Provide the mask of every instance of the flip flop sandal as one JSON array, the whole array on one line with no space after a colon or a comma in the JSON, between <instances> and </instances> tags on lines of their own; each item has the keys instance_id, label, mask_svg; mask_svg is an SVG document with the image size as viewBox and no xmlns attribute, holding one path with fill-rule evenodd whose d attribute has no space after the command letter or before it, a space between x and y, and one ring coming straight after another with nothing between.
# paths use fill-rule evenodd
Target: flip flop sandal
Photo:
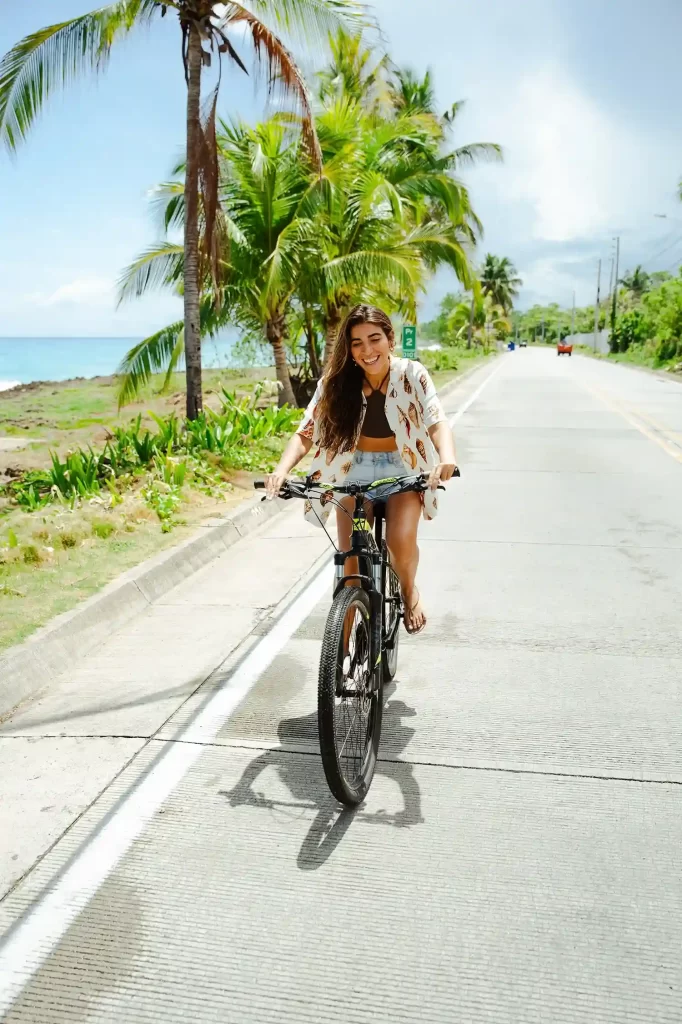
<instances>
[{"instance_id":1,"label":"flip flop sandal","mask_svg":"<svg viewBox=\"0 0 682 1024\"><path fill-rule=\"evenodd\" d=\"M421 597L419 591L417 593L417 597L411 608L407 611L407 615L404 614L403 618L406 630L409 635L417 635L425 629L427 623L426 616L424 616L424 620L420 626L416 628L410 628L407 623L407 616L411 617L418 604L420 603Z\"/></svg>"}]
</instances>

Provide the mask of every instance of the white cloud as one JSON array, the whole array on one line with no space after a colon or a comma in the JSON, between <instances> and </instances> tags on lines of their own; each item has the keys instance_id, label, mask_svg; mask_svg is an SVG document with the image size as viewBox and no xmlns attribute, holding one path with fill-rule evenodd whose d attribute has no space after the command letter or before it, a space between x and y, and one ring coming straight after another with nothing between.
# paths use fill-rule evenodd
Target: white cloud
<instances>
[{"instance_id":1,"label":"white cloud","mask_svg":"<svg viewBox=\"0 0 682 1024\"><path fill-rule=\"evenodd\" d=\"M109 279L102 277L81 277L59 287L51 294L45 298L42 304L50 306L66 303L80 305L102 305L114 302L114 288L112 283Z\"/></svg>"},{"instance_id":2,"label":"white cloud","mask_svg":"<svg viewBox=\"0 0 682 1024\"><path fill-rule=\"evenodd\" d=\"M534 238L561 242L605 233L621 224L632 215L633 175L639 175L641 167L641 148L626 126L614 122L557 66L545 66L526 75L519 81L501 115L508 125L514 125L514 139L508 150L507 175L499 179L500 187L509 200L528 203L533 213L533 223L527 226Z\"/></svg>"}]
</instances>

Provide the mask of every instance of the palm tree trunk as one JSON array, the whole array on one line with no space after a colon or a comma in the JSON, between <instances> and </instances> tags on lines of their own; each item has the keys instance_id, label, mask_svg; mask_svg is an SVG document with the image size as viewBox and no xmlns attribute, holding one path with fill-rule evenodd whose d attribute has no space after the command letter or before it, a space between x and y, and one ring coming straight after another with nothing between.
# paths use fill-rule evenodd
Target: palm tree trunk
<instances>
[{"instance_id":1,"label":"palm tree trunk","mask_svg":"<svg viewBox=\"0 0 682 1024\"><path fill-rule=\"evenodd\" d=\"M311 373L318 380L320 376L321 370L316 344L316 334L309 309L306 309L305 317L306 321L305 331L307 342L307 347Z\"/></svg>"},{"instance_id":2,"label":"palm tree trunk","mask_svg":"<svg viewBox=\"0 0 682 1024\"><path fill-rule=\"evenodd\" d=\"M338 331L341 321L341 317L338 308L334 305L329 305L325 321L325 339L324 366L328 365L337 339Z\"/></svg>"},{"instance_id":3,"label":"palm tree trunk","mask_svg":"<svg viewBox=\"0 0 682 1024\"><path fill-rule=\"evenodd\" d=\"M200 320L198 195L200 130L200 102L202 59L200 36L194 23L189 24L187 70L188 75L187 98L185 200L184 258L184 337L186 368L186 415L191 421L199 416L203 408Z\"/></svg>"},{"instance_id":4,"label":"palm tree trunk","mask_svg":"<svg viewBox=\"0 0 682 1024\"><path fill-rule=\"evenodd\" d=\"M268 340L272 346L273 350L277 380L280 384L279 397L279 406L288 404L296 408L297 404L290 378L283 341L285 330L284 317L277 317L268 321L266 325L266 332Z\"/></svg>"}]
</instances>

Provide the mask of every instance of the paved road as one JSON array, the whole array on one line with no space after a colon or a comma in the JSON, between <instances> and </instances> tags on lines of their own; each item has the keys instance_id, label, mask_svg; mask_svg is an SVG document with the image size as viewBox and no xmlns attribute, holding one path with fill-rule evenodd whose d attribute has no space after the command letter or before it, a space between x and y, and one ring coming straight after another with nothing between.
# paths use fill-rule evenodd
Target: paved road
<instances>
[{"instance_id":1,"label":"paved road","mask_svg":"<svg viewBox=\"0 0 682 1024\"><path fill-rule=\"evenodd\" d=\"M51 693L6 724L0 738L4 802L9 824L0 840L0 869L8 894L0 905L0 928L9 929L0 957L0 1020L7 1022L325 1022L455 1022L463 1024L675 1022L682 1020L682 740L682 387L673 381L580 358L558 359L549 349L506 354L469 380L451 400L452 411L477 395L456 426L464 477L449 492L440 519L423 530L422 587L431 613L428 634L403 643L397 685L389 690L380 767L364 809L340 813L326 791L315 742L315 675L320 631L328 601L327 580L314 577L322 540L288 514L182 586L144 620L93 654Z\"/></svg>"}]
</instances>

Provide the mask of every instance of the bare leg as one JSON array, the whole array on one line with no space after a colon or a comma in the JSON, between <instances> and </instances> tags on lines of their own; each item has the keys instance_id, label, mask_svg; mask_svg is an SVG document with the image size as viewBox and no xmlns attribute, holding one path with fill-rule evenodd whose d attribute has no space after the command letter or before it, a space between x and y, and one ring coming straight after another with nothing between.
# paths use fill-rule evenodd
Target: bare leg
<instances>
[{"instance_id":1,"label":"bare leg","mask_svg":"<svg viewBox=\"0 0 682 1024\"><path fill-rule=\"evenodd\" d=\"M410 631L416 631L426 623L426 617L422 608L415 582L419 559L419 550L417 544L417 535L422 506L419 495L413 491L391 496L387 504L387 543L391 556L393 566L399 578L404 599L406 624Z\"/></svg>"}]
</instances>

